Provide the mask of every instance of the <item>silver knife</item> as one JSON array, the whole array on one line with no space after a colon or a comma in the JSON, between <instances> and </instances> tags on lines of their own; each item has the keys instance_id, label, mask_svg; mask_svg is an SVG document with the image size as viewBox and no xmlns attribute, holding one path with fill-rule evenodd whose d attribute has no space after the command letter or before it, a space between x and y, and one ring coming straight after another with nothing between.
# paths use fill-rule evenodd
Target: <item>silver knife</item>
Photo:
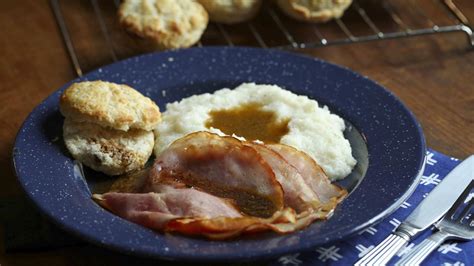
<instances>
[{"instance_id":1,"label":"silver knife","mask_svg":"<svg viewBox=\"0 0 474 266\"><path fill-rule=\"evenodd\" d=\"M392 257L416 235L440 219L454 203L464 189L474 177L474 155L471 155L449 173L429 194L407 218L404 222L399 225L393 233L358 261L354 265L384 265L388 263Z\"/></svg>"}]
</instances>

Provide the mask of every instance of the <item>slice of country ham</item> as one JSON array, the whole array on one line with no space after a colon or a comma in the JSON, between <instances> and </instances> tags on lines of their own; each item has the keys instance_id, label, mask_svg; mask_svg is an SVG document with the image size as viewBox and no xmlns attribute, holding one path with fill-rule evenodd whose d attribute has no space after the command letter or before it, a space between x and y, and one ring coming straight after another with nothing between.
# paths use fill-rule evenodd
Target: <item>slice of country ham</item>
<instances>
[{"instance_id":1,"label":"slice of country ham","mask_svg":"<svg viewBox=\"0 0 474 266\"><path fill-rule=\"evenodd\" d=\"M199 235L212 239L229 239L244 234L253 234L264 231L272 231L280 233L290 233L305 227L316 219L323 219L327 217L327 213L321 211L308 213L302 217L298 217L293 209L287 208L276 212L269 218L262 218L242 215L229 200L216 197L209 194L192 189L178 189L167 186L160 186L161 193L123 193L111 192L100 195L96 194L92 196L100 205L117 215L132 222L139 224L154 230L178 233L195 236Z\"/></svg>"},{"instance_id":2,"label":"slice of country ham","mask_svg":"<svg viewBox=\"0 0 474 266\"><path fill-rule=\"evenodd\" d=\"M296 214L294 210L290 208L285 208L284 210L278 211L268 218L263 218L248 216L234 218L224 217L209 219L189 218L177 219L169 222L166 229L168 231L173 231L188 235L197 235L204 236L211 239L226 239L235 237L244 234L253 234L264 231L273 231L281 233L289 233L297 230L303 227L296 227L299 225L296 221Z\"/></svg>"},{"instance_id":3,"label":"slice of country ham","mask_svg":"<svg viewBox=\"0 0 474 266\"><path fill-rule=\"evenodd\" d=\"M347 191L336 185L332 184L322 168L308 155L305 153L287 145L281 144L269 144L268 147L278 153L289 163L296 168L303 178L308 186L317 194L322 203L330 203L331 201L340 202L347 195Z\"/></svg>"},{"instance_id":4,"label":"slice of country ham","mask_svg":"<svg viewBox=\"0 0 474 266\"><path fill-rule=\"evenodd\" d=\"M166 183L178 187L193 187L216 196L233 199L241 211L248 215L260 217L270 217L277 211L282 210L284 203L284 196L282 186L276 179L274 172L270 166L255 149L232 137L223 137L207 132L195 132L177 140L158 156L150 173L149 179L145 187L145 191L155 191L154 185Z\"/></svg>"},{"instance_id":5,"label":"slice of country ham","mask_svg":"<svg viewBox=\"0 0 474 266\"><path fill-rule=\"evenodd\" d=\"M330 212L320 210L316 211L305 212L302 216L296 214L294 210L290 208L286 208L276 212L271 218L263 218L246 216L234 218L222 217L210 219L186 218L173 220L168 223L166 230L172 232L177 232L188 235L201 236L216 240L228 239L242 235L254 234L265 231L272 231L283 234L290 233L302 229L306 227L316 220L326 219L330 216Z\"/></svg>"},{"instance_id":6,"label":"slice of country ham","mask_svg":"<svg viewBox=\"0 0 474 266\"><path fill-rule=\"evenodd\" d=\"M257 150L264 159L271 167L275 175L277 180L282 186L284 193L285 206L291 207L299 213L311 209L316 209L321 205L318 197L312 189L307 184L297 169L290 164L279 154L263 145L254 143L246 143Z\"/></svg>"},{"instance_id":7,"label":"slice of country ham","mask_svg":"<svg viewBox=\"0 0 474 266\"><path fill-rule=\"evenodd\" d=\"M96 194L93 197L99 204L113 213L132 222L145 226L152 229L163 230L169 221L179 218L186 217L197 217L203 219L209 219L219 217L230 217L228 218L242 217L241 213L234 206L231 201L208 194L191 188L186 189L178 189L168 186L160 186L161 193L123 193L111 192L100 195Z\"/></svg>"}]
</instances>

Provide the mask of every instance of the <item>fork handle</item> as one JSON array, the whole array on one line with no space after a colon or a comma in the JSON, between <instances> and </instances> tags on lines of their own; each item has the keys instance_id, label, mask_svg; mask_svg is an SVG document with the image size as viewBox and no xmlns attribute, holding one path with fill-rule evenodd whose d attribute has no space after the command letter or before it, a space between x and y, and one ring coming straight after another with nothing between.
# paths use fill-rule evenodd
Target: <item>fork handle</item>
<instances>
[{"instance_id":1,"label":"fork handle","mask_svg":"<svg viewBox=\"0 0 474 266\"><path fill-rule=\"evenodd\" d=\"M406 237L402 237L396 234L390 234L387 238L368 253L361 259L354 264L355 266L376 265L386 265L390 260L403 246L407 244L408 240Z\"/></svg>"},{"instance_id":2,"label":"fork handle","mask_svg":"<svg viewBox=\"0 0 474 266\"><path fill-rule=\"evenodd\" d=\"M407 265L411 266L412 265L420 265L422 261L424 261L428 256L431 253L447 239L451 236L449 233L438 231L423 241L413 249L405 255L395 264L396 266Z\"/></svg>"}]
</instances>

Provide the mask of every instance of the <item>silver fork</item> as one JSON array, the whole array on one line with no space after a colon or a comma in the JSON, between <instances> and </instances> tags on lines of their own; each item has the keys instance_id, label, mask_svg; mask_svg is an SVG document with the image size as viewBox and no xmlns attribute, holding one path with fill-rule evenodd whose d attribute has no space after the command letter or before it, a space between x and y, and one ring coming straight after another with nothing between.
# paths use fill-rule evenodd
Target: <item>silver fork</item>
<instances>
[{"instance_id":1,"label":"silver fork","mask_svg":"<svg viewBox=\"0 0 474 266\"><path fill-rule=\"evenodd\" d=\"M474 238L474 214L471 210L474 204L474 198L469 199L470 194L474 187L474 180L472 180L468 186L447 213L442 220L441 220L435 225L439 231L427 238L399 260L395 265L418 265L433 251L446 240L450 239L473 240Z\"/></svg>"}]
</instances>

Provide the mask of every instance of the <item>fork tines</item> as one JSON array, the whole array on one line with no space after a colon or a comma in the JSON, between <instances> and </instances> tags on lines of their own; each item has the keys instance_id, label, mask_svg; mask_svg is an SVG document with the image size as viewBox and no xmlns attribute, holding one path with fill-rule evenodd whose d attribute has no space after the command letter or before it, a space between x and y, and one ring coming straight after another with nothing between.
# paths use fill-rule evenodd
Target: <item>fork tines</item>
<instances>
[{"instance_id":1,"label":"fork tines","mask_svg":"<svg viewBox=\"0 0 474 266\"><path fill-rule=\"evenodd\" d=\"M454 204L448 211L445 217L454 222L470 227L474 226L473 220L474 218L474 214L470 213L470 211L474 204L474 197L470 196L472 191L474 187L474 180L472 180ZM467 223L463 220L468 219ZM466 203L466 206L462 206L462 205ZM456 214L460 212L459 216Z\"/></svg>"}]
</instances>

